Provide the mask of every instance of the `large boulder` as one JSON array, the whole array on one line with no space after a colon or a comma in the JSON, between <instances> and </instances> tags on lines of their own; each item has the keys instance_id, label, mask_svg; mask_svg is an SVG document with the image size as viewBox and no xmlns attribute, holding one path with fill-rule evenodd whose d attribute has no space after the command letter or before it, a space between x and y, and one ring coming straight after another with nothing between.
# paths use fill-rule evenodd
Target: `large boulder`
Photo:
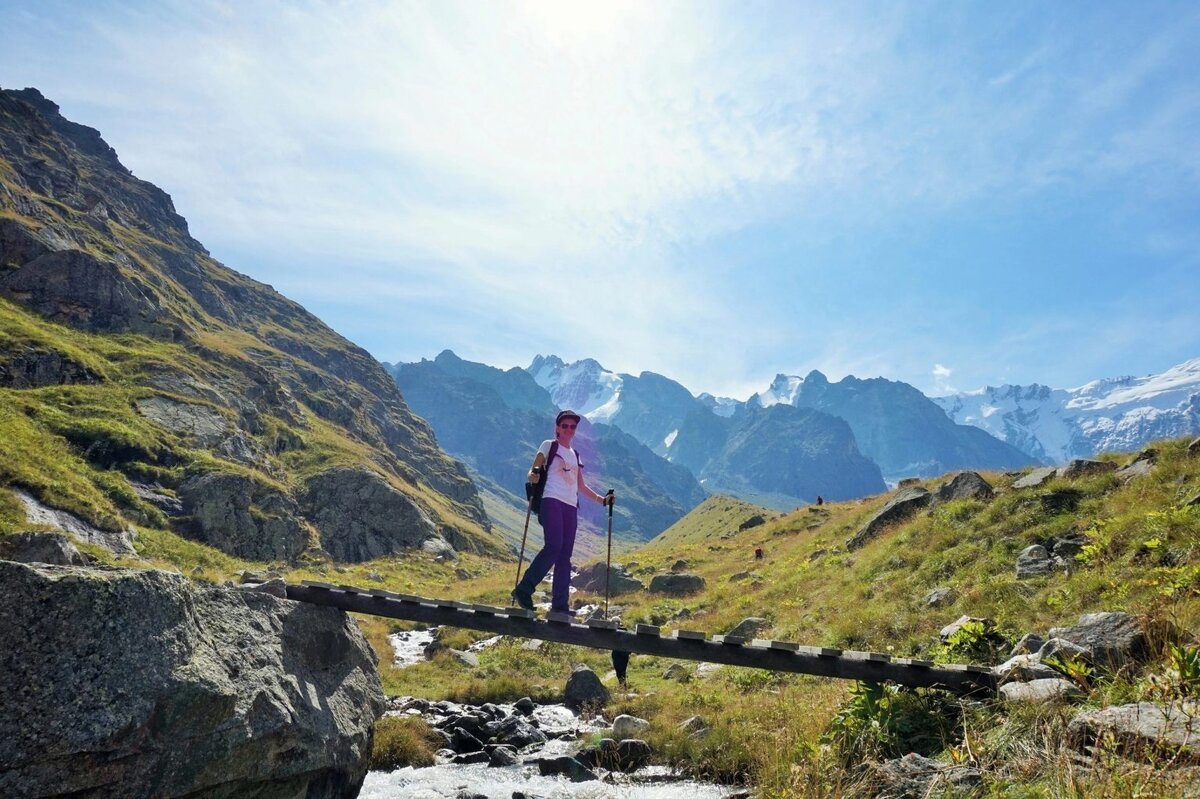
<instances>
[{"instance_id":1,"label":"large boulder","mask_svg":"<svg viewBox=\"0 0 1200 799\"><path fill-rule=\"evenodd\" d=\"M564 691L564 704L573 710L577 711L589 706L604 706L609 700L609 692L595 672L585 665L577 665L568 679Z\"/></svg>"},{"instance_id":2,"label":"large boulder","mask_svg":"<svg viewBox=\"0 0 1200 799\"><path fill-rule=\"evenodd\" d=\"M1024 682L1012 682L1002 685L999 690L1002 698L1005 702L1016 704L1049 704L1083 697L1084 693L1076 684L1059 676L1044 678L1039 678Z\"/></svg>"},{"instance_id":3,"label":"large boulder","mask_svg":"<svg viewBox=\"0 0 1200 799\"><path fill-rule=\"evenodd\" d=\"M964 471L940 486L935 493L934 502L939 504L956 500L968 499L989 500L993 498L994 491L991 485L981 476L977 473L972 471Z\"/></svg>"},{"instance_id":4,"label":"large boulder","mask_svg":"<svg viewBox=\"0 0 1200 799\"><path fill-rule=\"evenodd\" d=\"M608 571L608 590L611 595L617 595L634 591L640 591L645 587L643 583L632 575L624 565L614 563ZM595 563L582 569L572 580L572 584L578 589L595 593L605 593L605 563Z\"/></svg>"},{"instance_id":5,"label":"large boulder","mask_svg":"<svg viewBox=\"0 0 1200 799\"><path fill-rule=\"evenodd\" d=\"M374 722L386 710L374 653L354 623L340 610L280 600L269 594L195 585L181 576L160 571L42 566L0 562L6 607L0 625L0 796L171 796L342 797L355 795L366 773Z\"/></svg>"},{"instance_id":6,"label":"large boulder","mask_svg":"<svg viewBox=\"0 0 1200 799\"><path fill-rule=\"evenodd\" d=\"M854 550L862 547L888 526L907 520L921 509L928 507L931 503L934 495L919 486L902 489L890 500L883 507L858 533L846 542L847 550Z\"/></svg>"},{"instance_id":7,"label":"large boulder","mask_svg":"<svg viewBox=\"0 0 1200 799\"><path fill-rule=\"evenodd\" d=\"M1054 467L1044 467L1034 469L1028 474L1014 482L1012 486L1015 489L1033 488L1038 487L1053 479L1057 471Z\"/></svg>"},{"instance_id":8,"label":"large boulder","mask_svg":"<svg viewBox=\"0 0 1200 799\"><path fill-rule=\"evenodd\" d=\"M308 534L299 519L299 510L290 496L245 474L212 472L190 476L179 487L177 492L186 515L176 520L176 528L183 534L234 556L259 561L294 560L308 545Z\"/></svg>"},{"instance_id":9,"label":"large boulder","mask_svg":"<svg viewBox=\"0 0 1200 799\"><path fill-rule=\"evenodd\" d=\"M1144 661L1149 655L1149 644L1143 623L1139 618L1123 612L1103 612L1082 615L1076 624L1070 627L1054 628L1049 631L1048 639L1060 638L1077 645L1089 653L1088 659L1097 666L1113 670Z\"/></svg>"},{"instance_id":10,"label":"large boulder","mask_svg":"<svg viewBox=\"0 0 1200 799\"><path fill-rule=\"evenodd\" d=\"M0 536L0 560L6 560L27 563L41 563L55 565L69 565L82 566L87 565L87 561L66 534L52 532L19 532Z\"/></svg>"},{"instance_id":11,"label":"large boulder","mask_svg":"<svg viewBox=\"0 0 1200 799\"><path fill-rule=\"evenodd\" d=\"M1026 547L1019 555L1016 562L1016 578L1020 580L1032 577L1047 575L1052 571L1054 564L1044 546L1037 544Z\"/></svg>"},{"instance_id":12,"label":"large boulder","mask_svg":"<svg viewBox=\"0 0 1200 799\"><path fill-rule=\"evenodd\" d=\"M747 617L737 624L726 633L726 636L738 637L751 639L763 630L771 626L770 620L760 617Z\"/></svg>"},{"instance_id":13,"label":"large boulder","mask_svg":"<svg viewBox=\"0 0 1200 799\"><path fill-rule=\"evenodd\" d=\"M1073 718L1067 727L1073 742L1082 750L1102 742L1113 747L1118 753L1141 760L1151 757L1174 759L1194 764L1200 761L1200 701L1193 699L1166 705L1146 702L1110 707L1082 712Z\"/></svg>"},{"instance_id":14,"label":"large boulder","mask_svg":"<svg viewBox=\"0 0 1200 799\"><path fill-rule=\"evenodd\" d=\"M1115 463L1090 459L1074 459L1068 464L1058 469L1057 474L1061 478L1071 479L1096 474L1101 474L1116 471L1118 467Z\"/></svg>"},{"instance_id":15,"label":"large boulder","mask_svg":"<svg viewBox=\"0 0 1200 799\"><path fill-rule=\"evenodd\" d=\"M705 580L702 576L689 574L661 574L653 577L648 590L652 593L659 593L674 596L680 596L695 593L704 589L706 584Z\"/></svg>"},{"instance_id":16,"label":"large boulder","mask_svg":"<svg viewBox=\"0 0 1200 799\"><path fill-rule=\"evenodd\" d=\"M338 562L360 562L403 552L420 546L429 539L438 539L437 530L429 515L410 498L395 488L381 476L369 470L350 468L336 468L317 474L306 483L301 500L306 515L318 528L323 548Z\"/></svg>"}]
</instances>

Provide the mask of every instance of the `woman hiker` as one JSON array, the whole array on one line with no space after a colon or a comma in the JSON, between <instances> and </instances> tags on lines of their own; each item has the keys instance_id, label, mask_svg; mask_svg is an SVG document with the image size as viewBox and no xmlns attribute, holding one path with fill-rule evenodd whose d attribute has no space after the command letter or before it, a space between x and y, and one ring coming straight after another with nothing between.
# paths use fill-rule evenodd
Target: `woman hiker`
<instances>
[{"instance_id":1,"label":"woman hiker","mask_svg":"<svg viewBox=\"0 0 1200 799\"><path fill-rule=\"evenodd\" d=\"M580 494L602 505L615 501L615 494L600 495L587 486L583 473L584 466L571 446L580 418L574 411L564 410L557 415L555 439L544 441L537 451L529 475L529 482L537 482L539 467L546 467L547 476L541 503L540 519L543 525L545 545L531 563L512 595L519 606L529 610L533 609L532 596L534 589L553 567L551 611L569 613L569 587L571 576L571 557L576 536L578 498ZM546 463L555 442L553 463Z\"/></svg>"}]
</instances>

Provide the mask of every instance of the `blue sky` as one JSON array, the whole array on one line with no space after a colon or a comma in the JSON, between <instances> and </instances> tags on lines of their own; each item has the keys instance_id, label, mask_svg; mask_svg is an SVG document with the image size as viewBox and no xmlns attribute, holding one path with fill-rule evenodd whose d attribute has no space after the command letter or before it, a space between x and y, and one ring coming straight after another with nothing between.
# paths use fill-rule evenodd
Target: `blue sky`
<instances>
[{"instance_id":1,"label":"blue sky","mask_svg":"<svg viewBox=\"0 0 1200 799\"><path fill-rule=\"evenodd\" d=\"M135 174L168 190L196 237L227 265L277 287L382 360L417 360L449 347L464 357L503 366L526 365L537 352L597 359L612 370L660 372L698 391L745 397L779 372L890 377L935 394L1009 382L1073 386L1098 377L1152 373L1200 354L1200 7L1193 3L639 3L19 2L0 0L0 87L37 86L73 120L97 128Z\"/></svg>"}]
</instances>

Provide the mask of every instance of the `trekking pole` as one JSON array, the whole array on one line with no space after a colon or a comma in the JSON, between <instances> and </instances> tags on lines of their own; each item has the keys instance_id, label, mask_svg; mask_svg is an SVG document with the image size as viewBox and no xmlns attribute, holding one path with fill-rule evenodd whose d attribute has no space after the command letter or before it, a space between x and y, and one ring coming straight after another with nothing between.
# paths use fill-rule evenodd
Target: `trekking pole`
<instances>
[{"instance_id":1,"label":"trekking pole","mask_svg":"<svg viewBox=\"0 0 1200 799\"><path fill-rule=\"evenodd\" d=\"M605 604L604 617L607 621L609 614L609 587L611 568L611 553L612 531L613 507L615 503L614 489L609 489L606 496L608 507L608 550L606 566L605 587Z\"/></svg>"},{"instance_id":2,"label":"trekking pole","mask_svg":"<svg viewBox=\"0 0 1200 799\"><path fill-rule=\"evenodd\" d=\"M523 554L526 543L527 532L531 514L532 503L530 498L527 502L527 512L525 520L519 557L516 574L516 580L514 586L514 593L519 585L523 563Z\"/></svg>"}]
</instances>

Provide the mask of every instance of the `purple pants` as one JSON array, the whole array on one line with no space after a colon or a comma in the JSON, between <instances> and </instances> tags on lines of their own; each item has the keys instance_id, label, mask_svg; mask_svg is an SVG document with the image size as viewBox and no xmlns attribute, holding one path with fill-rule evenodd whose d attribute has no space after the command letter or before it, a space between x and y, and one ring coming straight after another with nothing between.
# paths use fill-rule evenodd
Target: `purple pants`
<instances>
[{"instance_id":1,"label":"purple pants","mask_svg":"<svg viewBox=\"0 0 1200 799\"><path fill-rule=\"evenodd\" d=\"M551 609L562 612L569 608L569 589L571 573L571 561L577 526L577 508L557 500L546 498L542 500L542 517L545 543L543 548L533 560L520 583L519 590L530 594L552 568L554 572L552 587Z\"/></svg>"}]
</instances>

